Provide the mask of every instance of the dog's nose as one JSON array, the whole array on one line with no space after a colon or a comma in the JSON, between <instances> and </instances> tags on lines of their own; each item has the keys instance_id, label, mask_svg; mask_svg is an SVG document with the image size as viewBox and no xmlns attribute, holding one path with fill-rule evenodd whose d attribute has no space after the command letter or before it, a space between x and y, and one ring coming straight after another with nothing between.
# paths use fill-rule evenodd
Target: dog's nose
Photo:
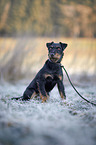
<instances>
[{"instance_id":1,"label":"dog's nose","mask_svg":"<svg viewBox=\"0 0 96 145\"><path fill-rule=\"evenodd\" d=\"M54 56L54 53L51 53L51 56Z\"/></svg>"}]
</instances>

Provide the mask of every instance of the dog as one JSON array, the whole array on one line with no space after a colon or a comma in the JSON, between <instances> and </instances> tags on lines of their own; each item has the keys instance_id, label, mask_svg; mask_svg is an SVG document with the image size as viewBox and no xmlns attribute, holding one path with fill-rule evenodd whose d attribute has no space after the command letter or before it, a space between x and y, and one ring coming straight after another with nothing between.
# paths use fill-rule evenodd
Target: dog
<instances>
[{"instance_id":1,"label":"dog","mask_svg":"<svg viewBox=\"0 0 96 145\"><path fill-rule=\"evenodd\" d=\"M62 99L66 99L65 88L64 90L63 79L63 74L61 66L61 61L63 57L64 53L64 50L67 46L67 44L65 43L58 42L60 43L49 42L51 43L46 43L46 45L48 49L48 55L49 59L46 61L44 65L40 70L32 81L28 86L24 92L22 97L16 98L14 99L18 99L17 100L21 98L23 100L29 100L33 98L34 97L39 95L42 101L43 102L47 101L47 100L49 97L49 92L53 89L56 84L57 84L57 85L59 92L60 95Z\"/></svg>"}]
</instances>

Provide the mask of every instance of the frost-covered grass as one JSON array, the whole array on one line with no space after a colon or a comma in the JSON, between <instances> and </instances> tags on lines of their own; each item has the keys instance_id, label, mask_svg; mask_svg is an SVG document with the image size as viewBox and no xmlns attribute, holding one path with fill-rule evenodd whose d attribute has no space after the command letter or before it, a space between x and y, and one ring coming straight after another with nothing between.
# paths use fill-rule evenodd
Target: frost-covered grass
<instances>
[{"instance_id":1,"label":"frost-covered grass","mask_svg":"<svg viewBox=\"0 0 96 145\"><path fill-rule=\"evenodd\" d=\"M45 103L41 103L40 99L39 101L34 99L27 102L26 102L11 100L11 97L21 96L23 92L26 87L27 86L22 84L18 83L14 85L8 83L4 83L0 85L0 145L95 145L96 143L96 107L93 106L89 104L84 101L77 95L69 84L65 85L67 99L66 101L62 101L59 96L57 88L53 88L55 89L50 93L50 97L48 101ZM96 102L96 90L95 85L82 85L75 86L80 92L83 96L85 96L88 100Z\"/></svg>"}]
</instances>

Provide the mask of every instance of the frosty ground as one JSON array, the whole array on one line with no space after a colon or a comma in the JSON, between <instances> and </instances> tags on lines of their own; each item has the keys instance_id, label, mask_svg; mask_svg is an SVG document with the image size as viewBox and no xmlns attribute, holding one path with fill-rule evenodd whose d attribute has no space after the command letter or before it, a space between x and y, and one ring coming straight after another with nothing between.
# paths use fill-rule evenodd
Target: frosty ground
<instances>
[{"instance_id":1,"label":"frosty ground","mask_svg":"<svg viewBox=\"0 0 96 145\"><path fill-rule=\"evenodd\" d=\"M26 83L20 82L13 84L8 83L4 82L2 83L1 81L0 88L0 145L50 145L95 145L96 141L96 107L89 104L83 100L77 95L69 84L65 82L65 88L67 97L66 101L62 101L60 98L58 91L56 87L54 89L50 94L50 96L49 100L45 103L41 103L41 101L39 100L34 99L26 102L11 100L12 97L21 96L26 87ZM89 84L91 83L85 81L85 82L81 83L77 83L75 82L76 87L82 95L86 97L88 100L93 101L96 103L96 89L95 84Z\"/></svg>"}]
</instances>

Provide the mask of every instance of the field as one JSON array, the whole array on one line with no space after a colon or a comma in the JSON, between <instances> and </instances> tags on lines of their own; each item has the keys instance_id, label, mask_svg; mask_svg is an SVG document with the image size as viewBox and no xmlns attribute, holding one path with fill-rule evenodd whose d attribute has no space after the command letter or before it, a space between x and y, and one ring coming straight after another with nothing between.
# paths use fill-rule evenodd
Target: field
<instances>
[{"instance_id":1,"label":"field","mask_svg":"<svg viewBox=\"0 0 96 145\"><path fill-rule=\"evenodd\" d=\"M47 58L48 58L47 54L46 43L52 41L57 42L61 41L69 44L67 48L66 48L64 57L62 63L64 65L68 72L72 81L76 87L79 92L87 99L95 103L96 103L96 39L87 39L49 38L0 38L0 71L1 75L0 84L0 145L50 145L96 145L96 107L89 104L80 98L74 91L70 85L64 72L64 82L67 99L64 101L61 100L56 86L50 94L49 100L45 103L43 103L39 100L34 99L26 102L11 100L12 97L21 96L27 86L30 82L33 77L38 71L42 66Z\"/></svg>"},{"instance_id":2,"label":"field","mask_svg":"<svg viewBox=\"0 0 96 145\"><path fill-rule=\"evenodd\" d=\"M70 85L65 82L65 87L67 98L67 100L63 102L60 98L57 88L56 88L51 92L50 97L47 103L43 103L39 100L34 99L28 102L16 101L10 99L13 97L19 96L22 94L26 87L25 83L19 83L21 82L16 83L13 85L8 83L4 83L0 85L0 145L34 145L50 145L48 144L55 145L95 145L96 141L96 106L93 106L87 103L83 100L75 93ZM96 103L96 89L95 85L91 82L85 81L84 78L82 82L78 82L78 84L75 82L76 87L83 96L87 98L87 99Z\"/></svg>"}]
</instances>

